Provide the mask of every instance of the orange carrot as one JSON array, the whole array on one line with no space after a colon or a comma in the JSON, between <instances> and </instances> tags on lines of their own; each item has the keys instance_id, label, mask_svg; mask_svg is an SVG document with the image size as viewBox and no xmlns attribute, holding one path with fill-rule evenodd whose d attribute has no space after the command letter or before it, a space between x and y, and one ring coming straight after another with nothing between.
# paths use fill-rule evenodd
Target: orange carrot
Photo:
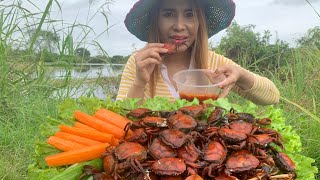
<instances>
[{"instance_id":1,"label":"orange carrot","mask_svg":"<svg viewBox=\"0 0 320 180\"><path fill-rule=\"evenodd\" d=\"M99 109L93 116L103 121L116 126L122 129L127 125L125 124L132 122L129 119L116 113L106 109L101 108L103 109Z\"/></svg>"},{"instance_id":2,"label":"orange carrot","mask_svg":"<svg viewBox=\"0 0 320 180\"><path fill-rule=\"evenodd\" d=\"M75 122L74 127L85 129L99 131L91 127L79 122Z\"/></svg>"},{"instance_id":3,"label":"orange carrot","mask_svg":"<svg viewBox=\"0 0 320 180\"><path fill-rule=\"evenodd\" d=\"M103 143L91 146L87 146L77 149L52 155L46 156L45 160L49 167L50 166L57 166L68 165L77 163L81 162L95 159L100 158L102 154L109 145L108 143Z\"/></svg>"},{"instance_id":4,"label":"orange carrot","mask_svg":"<svg viewBox=\"0 0 320 180\"><path fill-rule=\"evenodd\" d=\"M68 151L81 148L81 147L85 147L85 145L81 144L71 141L58 137L52 136L50 136L47 142L49 144L55 147L60 150L64 151Z\"/></svg>"},{"instance_id":5,"label":"orange carrot","mask_svg":"<svg viewBox=\"0 0 320 180\"><path fill-rule=\"evenodd\" d=\"M121 139L123 138L125 133L124 130L118 127L111 124L105 122L90 115L80 111L75 111L74 114L75 118L82 123L83 123L89 126L98 130L106 133L113 134L117 139Z\"/></svg>"},{"instance_id":6,"label":"orange carrot","mask_svg":"<svg viewBox=\"0 0 320 180\"><path fill-rule=\"evenodd\" d=\"M101 142L90 139L83 137L68 133L62 132L56 132L55 135L55 137L57 137L72 141L74 142L88 146L98 144L102 143ZM115 142L113 143L118 143L114 140Z\"/></svg>"},{"instance_id":7,"label":"orange carrot","mask_svg":"<svg viewBox=\"0 0 320 180\"><path fill-rule=\"evenodd\" d=\"M87 138L98 141L103 142L111 143L113 146L114 136L111 134L109 134L97 131L92 131L78 128L64 125L59 125L60 130L63 132L64 132L76 135Z\"/></svg>"},{"instance_id":8,"label":"orange carrot","mask_svg":"<svg viewBox=\"0 0 320 180\"><path fill-rule=\"evenodd\" d=\"M119 145L120 140L119 140L115 138L113 138L113 141L109 144L113 144L111 145L115 146Z\"/></svg>"}]
</instances>

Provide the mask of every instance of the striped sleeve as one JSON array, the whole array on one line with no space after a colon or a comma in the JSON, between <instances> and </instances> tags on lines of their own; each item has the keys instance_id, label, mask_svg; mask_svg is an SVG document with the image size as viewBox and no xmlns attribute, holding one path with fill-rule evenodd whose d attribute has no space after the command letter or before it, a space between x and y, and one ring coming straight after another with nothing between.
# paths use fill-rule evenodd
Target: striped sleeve
<instances>
[{"instance_id":1,"label":"striped sleeve","mask_svg":"<svg viewBox=\"0 0 320 180\"><path fill-rule=\"evenodd\" d=\"M126 64L122 74L119 87L118 94L116 98L116 100L122 100L126 98L127 96L127 94L134 81L136 74L136 68L134 56L132 56L134 55L130 56L127 63Z\"/></svg>"},{"instance_id":2,"label":"striped sleeve","mask_svg":"<svg viewBox=\"0 0 320 180\"><path fill-rule=\"evenodd\" d=\"M236 86L231 90L243 97L248 99L257 104L265 105L278 103L280 98L280 94L278 90L272 81L267 78L254 73L247 70L247 71L253 75L254 79L254 84L251 89L247 90L243 90ZM211 51L209 51L209 59L208 57L209 62L208 64L210 69L214 70L219 67L227 64L240 66L233 61L223 56Z\"/></svg>"},{"instance_id":3,"label":"striped sleeve","mask_svg":"<svg viewBox=\"0 0 320 180\"><path fill-rule=\"evenodd\" d=\"M272 81L271 82L268 78L260 76L256 74L252 73L254 76L254 84L252 88L248 90L244 91L239 88L238 88L236 92L240 95L251 100L252 101L257 104L266 105L279 103L280 95L279 91L278 90Z\"/></svg>"}]
</instances>

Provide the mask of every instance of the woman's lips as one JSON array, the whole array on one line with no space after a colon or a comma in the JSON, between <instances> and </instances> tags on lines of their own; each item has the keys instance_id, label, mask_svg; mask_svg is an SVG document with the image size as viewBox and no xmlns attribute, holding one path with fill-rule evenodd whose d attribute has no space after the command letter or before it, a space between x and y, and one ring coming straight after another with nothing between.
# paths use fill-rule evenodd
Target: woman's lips
<instances>
[{"instance_id":1,"label":"woman's lips","mask_svg":"<svg viewBox=\"0 0 320 180\"><path fill-rule=\"evenodd\" d=\"M178 44L180 44L186 42L187 38L188 37L182 36L184 37L180 36L182 37L178 36L180 37L176 36L173 36L175 37L171 37L171 38L173 42L173 43Z\"/></svg>"},{"instance_id":2,"label":"woman's lips","mask_svg":"<svg viewBox=\"0 0 320 180\"><path fill-rule=\"evenodd\" d=\"M186 42L186 40L184 39L176 39L174 40L176 44L180 44Z\"/></svg>"},{"instance_id":3,"label":"woman's lips","mask_svg":"<svg viewBox=\"0 0 320 180\"><path fill-rule=\"evenodd\" d=\"M180 35L175 35L171 36L171 38L176 39L186 39L187 37L188 36Z\"/></svg>"}]
</instances>

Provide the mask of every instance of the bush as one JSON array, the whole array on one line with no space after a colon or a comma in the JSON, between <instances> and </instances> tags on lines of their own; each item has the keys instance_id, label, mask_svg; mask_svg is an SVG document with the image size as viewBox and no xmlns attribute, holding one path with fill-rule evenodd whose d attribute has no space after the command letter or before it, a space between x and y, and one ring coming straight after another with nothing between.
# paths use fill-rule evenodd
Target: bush
<instances>
[{"instance_id":1,"label":"bush","mask_svg":"<svg viewBox=\"0 0 320 180\"><path fill-rule=\"evenodd\" d=\"M102 58L98 56L94 57L92 57L87 61L90 63L106 63L107 61L107 59Z\"/></svg>"},{"instance_id":2,"label":"bush","mask_svg":"<svg viewBox=\"0 0 320 180\"><path fill-rule=\"evenodd\" d=\"M289 44L287 42L277 39L275 43L271 45L270 40L271 36L270 31L265 31L261 37L261 33L255 33L254 30L255 26L253 25L244 26L242 27L235 22L226 30L227 34L221 40L219 45L213 49L219 53L223 54L227 57L233 60L239 64L251 70L258 68L264 70L272 70L276 68L281 67L284 63L289 58L290 52Z\"/></svg>"},{"instance_id":3,"label":"bush","mask_svg":"<svg viewBox=\"0 0 320 180\"><path fill-rule=\"evenodd\" d=\"M47 50L48 49L43 49L40 56L43 61L46 62L55 62L59 60L59 55L56 53L52 53Z\"/></svg>"}]
</instances>

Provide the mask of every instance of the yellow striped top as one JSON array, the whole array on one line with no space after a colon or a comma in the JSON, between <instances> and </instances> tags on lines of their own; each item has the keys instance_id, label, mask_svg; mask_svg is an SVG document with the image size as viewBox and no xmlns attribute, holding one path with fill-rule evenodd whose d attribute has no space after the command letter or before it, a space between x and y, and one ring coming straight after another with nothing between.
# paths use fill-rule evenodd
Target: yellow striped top
<instances>
[{"instance_id":1,"label":"yellow striped top","mask_svg":"<svg viewBox=\"0 0 320 180\"><path fill-rule=\"evenodd\" d=\"M236 86L231 90L234 92L245 98L246 98L257 104L265 105L278 103L279 101L280 94L274 83L267 78L261 76L251 72L254 77L254 84L252 88L248 90L242 90ZM135 60L132 55L128 60L128 61L124 68L120 83L118 94L116 99L121 100L127 97L127 94L134 81L136 74L136 67ZM208 61L208 68L213 70L221 66L228 64L239 65L227 58L212 51L209 51L208 56L209 56ZM162 77L161 73L159 73L155 90L155 96L167 97L174 102L174 98L171 93L168 86ZM150 98L150 87L148 83L144 90L144 98Z\"/></svg>"}]
</instances>

